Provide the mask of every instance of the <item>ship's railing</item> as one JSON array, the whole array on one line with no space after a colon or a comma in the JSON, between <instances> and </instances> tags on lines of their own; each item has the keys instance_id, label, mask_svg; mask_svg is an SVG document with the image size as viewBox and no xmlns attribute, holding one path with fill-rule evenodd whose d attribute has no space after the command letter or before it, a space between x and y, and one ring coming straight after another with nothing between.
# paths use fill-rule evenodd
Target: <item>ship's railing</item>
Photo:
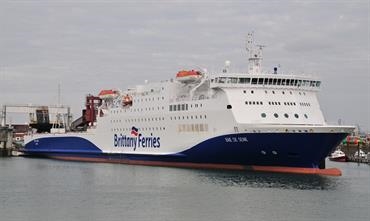
<instances>
[{"instance_id":1,"label":"ship's railing","mask_svg":"<svg viewBox=\"0 0 370 221\"><path fill-rule=\"evenodd\" d=\"M311 90L319 90L322 81L315 80L291 78L261 77L226 77L221 76L219 77L215 77L210 80L210 88L221 87L268 87L277 88L275 87L284 88L291 88L291 89L295 88Z\"/></svg>"}]
</instances>

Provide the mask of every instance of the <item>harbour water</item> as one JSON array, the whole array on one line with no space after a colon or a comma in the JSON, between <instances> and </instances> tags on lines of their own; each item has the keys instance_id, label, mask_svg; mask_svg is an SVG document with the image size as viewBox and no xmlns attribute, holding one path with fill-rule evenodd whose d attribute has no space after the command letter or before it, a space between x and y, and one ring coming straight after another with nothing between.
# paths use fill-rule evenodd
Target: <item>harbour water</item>
<instances>
[{"instance_id":1,"label":"harbour water","mask_svg":"<svg viewBox=\"0 0 370 221\"><path fill-rule=\"evenodd\" d=\"M339 167L344 175L340 177L327 177L306 175L200 170L111 164L71 162L43 159L33 159L17 157L0 159L0 220L64 220L200 220L365 220L370 220L370 166L366 164L327 162L327 167Z\"/></svg>"}]
</instances>

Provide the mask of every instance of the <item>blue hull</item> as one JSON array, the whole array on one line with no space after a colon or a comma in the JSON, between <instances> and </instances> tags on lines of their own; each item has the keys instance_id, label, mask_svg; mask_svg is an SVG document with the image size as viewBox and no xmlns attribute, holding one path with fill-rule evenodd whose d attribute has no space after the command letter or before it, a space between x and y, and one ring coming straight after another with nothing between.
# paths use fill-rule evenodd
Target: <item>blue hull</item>
<instances>
[{"instance_id":1,"label":"blue hull","mask_svg":"<svg viewBox=\"0 0 370 221\"><path fill-rule=\"evenodd\" d=\"M242 134L233 134L221 136L209 139L202 142L185 151L169 155L116 154L110 154L104 153L96 146L88 140L78 137L51 137L38 139L38 142L29 142L22 151L27 156L46 157L63 159L78 160L90 159L88 161L121 163L142 162L151 162L155 165L159 165L153 162L165 162L165 165L180 163L209 164L236 165L278 166L288 167L318 168L320 164L330 152L334 148L346 137L347 133L246 133Z\"/></svg>"}]
</instances>

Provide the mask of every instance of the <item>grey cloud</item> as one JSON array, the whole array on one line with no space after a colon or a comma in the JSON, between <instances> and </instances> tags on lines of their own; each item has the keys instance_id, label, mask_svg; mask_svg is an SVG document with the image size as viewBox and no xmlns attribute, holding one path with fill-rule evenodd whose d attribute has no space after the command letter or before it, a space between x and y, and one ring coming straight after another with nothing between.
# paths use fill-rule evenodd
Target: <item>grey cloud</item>
<instances>
[{"instance_id":1,"label":"grey cloud","mask_svg":"<svg viewBox=\"0 0 370 221\"><path fill-rule=\"evenodd\" d=\"M283 71L290 73L313 73L324 78L324 89L320 95L328 121L336 121L339 116L348 123L359 123L370 131L369 105L364 105L361 111L341 106L344 100L352 107L359 101L369 100L369 49L369 4L367 0L342 1L150 1L47 1L0 1L0 104L6 102L23 103L33 101L54 102L58 81L62 84L64 102L72 104L75 113L79 114L84 95L88 93L96 93L102 88L121 88L148 80L154 81L172 78L179 69L201 67L217 71L221 69L225 60L231 60L232 70L245 71L247 67L247 57L244 49L247 32L254 31L257 42L268 46L264 52L264 66L266 70L271 70L273 66L281 65Z\"/></svg>"}]
</instances>

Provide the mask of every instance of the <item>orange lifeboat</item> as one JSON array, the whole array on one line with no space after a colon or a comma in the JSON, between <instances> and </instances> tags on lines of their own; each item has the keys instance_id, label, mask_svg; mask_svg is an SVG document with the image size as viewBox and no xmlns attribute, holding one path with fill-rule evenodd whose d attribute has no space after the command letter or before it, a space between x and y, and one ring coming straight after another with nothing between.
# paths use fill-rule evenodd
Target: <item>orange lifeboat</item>
<instances>
[{"instance_id":1,"label":"orange lifeboat","mask_svg":"<svg viewBox=\"0 0 370 221\"><path fill-rule=\"evenodd\" d=\"M109 89L111 90L104 90L100 91L100 93L98 95L99 98L102 99L113 99L117 97L118 97L119 93L117 90L113 90Z\"/></svg>"},{"instance_id":2,"label":"orange lifeboat","mask_svg":"<svg viewBox=\"0 0 370 221\"><path fill-rule=\"evenodd\" d=\"M176 79L179 81L185 83L190 83L195 82L202 78L203 77L201 73L201 72L193 70L188 71L184 70L177 72Z\"/></svg>"}]
</instances>

